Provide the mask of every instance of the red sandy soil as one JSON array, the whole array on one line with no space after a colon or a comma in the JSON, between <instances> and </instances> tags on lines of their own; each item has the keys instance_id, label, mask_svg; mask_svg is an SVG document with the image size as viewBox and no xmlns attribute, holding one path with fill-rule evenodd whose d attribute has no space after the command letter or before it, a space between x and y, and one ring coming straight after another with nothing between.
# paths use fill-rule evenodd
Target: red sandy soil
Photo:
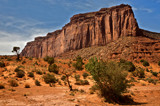
<instances>
[{"instance_id":1,"label":"red sandy soil","mask_svg":"<svg viewBox=\"0 0 160 106\"><path fill-rule=\"evenodd\" d=\"M23 65L26 72L35 69L39 69L43 72L47 72L47 68L48 64L41 59L36 59L30 60L26 58L22 58L27 62L25 64L21 64L21 62L12 61L8 61L5 59L1 59L8 65L4 68L0 68L0 82L4 83L5 85L5 89L0 89L0 106L27 106L79 106L106 106L119 105L117 104L111 104L106 102L105 103L103 98L99 96L98 92L93 93L95 94L90 94L90 90L89 89L94 83L94 82L90 75L87 79L89 81L90 85L77 85L73 84L75 83L74 75L71 76L70 79L73 89L78 89L78 91L76 92L70 92L68 86L64 84L62 80L62 85L56 84L55 87L51 87L47 84L45 84L42 78L42 75L37 75L35 72L35 79L37 79L41 82L42 86L36 86L34 83L34 79L26 76L23 78L17 79L19 86L17 87L13 87L9 86L8 81L11 78L15 78L14 70L17 66L22 65ZM151 83L146 82L148 81L139 80L135 78L138 81L134 83L136 85L129 88L129 93L133 99L135 103L134 104L141 105L147 105L156 106L160 105L160 84L159 82L155 85ZM66 60L60 59L56 59L56 63L57 65L63 67L59 70L66 69L70 69L70 70L74 69L73 67L69 68L67 63L71 60L64 59ZM159 66L151 62L151 66L147 67L148 69L152 69L154 71L159 72L160 68ZM159 81L160 75L157 77L151 76L150 72L144 72L146 73L146 77L150 77L154 79L158 79ZM82 74L87 71L83 70L81 71L77 71L73 74L77 74L81 75L81 79L83 79ZM30 83L31 88L24 88L25 83ZM40 65L36 66L33 66L33 62L34 64L36 60ZM142 63L134 63L138 66L140 66L144 68L141 64ZM61 75L56 75L56 78L61 78ZM4 80L4 76L8 76L8 78ZM15 56L11 58L15 59ZM81 90L85 90L82 93ZM128 104L128 105L132 105L132 104ZM11 75L8 74L11 73Z\"/></svg>"}]
</instances>

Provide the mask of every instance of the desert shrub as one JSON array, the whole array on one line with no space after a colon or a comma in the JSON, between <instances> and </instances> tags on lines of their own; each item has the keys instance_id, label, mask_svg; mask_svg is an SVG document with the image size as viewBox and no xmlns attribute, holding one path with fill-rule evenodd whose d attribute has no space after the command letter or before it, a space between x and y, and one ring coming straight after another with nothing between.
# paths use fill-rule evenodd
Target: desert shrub
<instances>
[{"instance_id":1,"label":"desert shrub","mask_svg":"<svg viewBox=\"0 0 160 106\"><path fill-rule=\"evenodd\" d=\"M0 67L5 67L5 63L4 62L0 62Z\"/></svg>"},{"instance_id":2,"label":"desert shrub","mask_svg":"<svg viewBox=\"0 0 160 106\"><path fill-rule=\"evenodd\" d=\"M28 77L34 77L34 73L32 72L28 72Z\"/></svg>"},{"instance_id":3,"label":"desert shrub","mask_svg":"<svg viewBox=\"0 0 160 106\"><path fill-rule=\"evenodd\" d=\"M41 70L36 70L36 74L42 75L43 74Z\"/></svg>"},{"instance_id":4,"label":"desert shrub","mask_svg":"<svg viewBox=\"0 0 160 106\"><path fill-rule=\"evenodd\" d=\"M9 82L10 86L15 87L19 86L18 85L18 82L16 80L13 79L9 80Z\"/></svg>"},{"instance_id":5,"label":"desert shrub","mask_svg":"<svg viewBox=\"0 0 160 106\"><path fill-rule=\"evenodd\" d=\"M143 63L143 67L144 65L145 67L150 65L149 64L147 61L144 61Z\"/></svg>"},{"instance_id":6,"label":"desert shrub","mask_svg":"<svg viewBox=\"0 0 160 106\"><path fill-rule=\"evenodd\" d=\"M48 70L50 72L54 72L52 73L58 74L58 72L59 70L57 65L55 64L51 64L53 65L49 65Z\"/></svg>"},{"instance_id":7,"label":"desert shrub","mask_svg":"<svg viewBox=\"0 0 160 106\"><path fill-rule=\"evenodd\" d=\"M160 65L160 60L158 63L159 67Z\"/></svg>"},{"instance_id":8,"label":"desert shrub","mask_svg":"<svg viewBox=\"0 0 160 106\"><path fill-rule=\"evenodd\" d=\"M79 55L76 59L76 63L73 63L73 67L75 67L75 69L80 70L84 69L83 68L83 63L84 65L83 60Z\"/></svg>"},{"instance_id":9,"label":"desert shrub","mask_svg":"<svg viewBox=\"0 0 160 106\"><path fill-rule=\"evenodd\" d=\"M25 76L25 72L22 70L20 70L16 72L16 76L19 78L21 78Z\"/></svg>"},{"instance_id":10,"label":"desert shrub","mask_svg":"<svg viewBox=\"0 0 160 106\"><path fill-rule=\"evenodd\" d=\"M11 58L7 58L7 61L12 61L12 59Z\"/></svg>"},{"instance_id":11,"label":"desert shrub","mask_svg":"<svg viewBox=\"0 0 160 106\"><path fill-rule=\"evenodd\" d=\"M54 58L52 57L46 56L44 59L44 61L48 62L50 65L54 63Z\"/></svg>"},{"instance_id":12,"label":"desert shrub","mask_svg":"<svg viewBox=\"0 0 160 106\"><path fill-rule=\"evenodd\" d=\"M152 72L152 76L153 74L156 78L158 74L157 72L156 72Z\"/></svg>"},{"instance_id":13,"label":"desert shrub","mask_svg":"<svg viewBox=\"0 0 160 106\"><path fill-rule=\"evenodd\" d=\"M156 85L157 82L158 81L151 78L147 78L146 80L150 83L152 83Z\"/></svg>"},{"instance_id":14,"label":"desert shrub","mask_svg":"<svg viewBox=\"0 0 160 106\"><path fill-rule=\"evenodd\" d=\"M63 79L63 82L66 78L66 76L64 74L61 78L62 81Z\"/></svg>"},{"instance_id":15,"label":"desert shrub","mask_svg":"<svg viewBox=\"0 0 160 106\"><path fill-rule=\"evenodd\" d=\"M35 80L35 85L37 86L41 86L40 82L37 80Z\"/></svg>"},{"instance_id":16,"label":"desert shrub","mask_svg":"<svg viewBox=\"0 0 160 106\"><path fill-rule=\"evenodd\" d=\"M89 85L89 81L88 80L84 80L83 83L83 85Z\"/></svg>"},{"instance_id":17,"label":"desert shrub","mask_svg":"<svg viewBox=\"0 0 160 106\"><path fill-rule=\"evenodd\" d=\"M140 62L142 63L146 60L143 59L141 59Z\"/></svg>"},{"instance_id":18,"label":"desert shrub","mask_svg":"<svg viewBox=\"0 0 160 106\"><path fill-rule=\"evenodd\" d=\"M25 59L22 63L23 64L27 63L26 62Z\"/></svg>"},{"instance_id":19,"label":"desert shrub","mask_svg":"<svg viewBox=\"0 0 160 106\"><path fill-rule=\"evenodd\" d=\"M121 59L119 63L120 67L121 67L125 70L131 72L133 72L136 68L134 64L132 62Z\"/></svg>"},{"instance_id":20,"label":"desert shrub","mask_svg":"<svg viewBox=\"0 0 160 106\"><path fill-rule=\"evenodd\" d=\"M134 72L132 72L133 76L141 78L145 78L145 73L143 68L139 67L138 66Z\"/></svg>"},{"instance_id":21,"label":"desert shrub","mask_svg":"<svg viewBox=\"0 0 160 106\"><path fill-rule=\"evenodd\" d=\"M45 75L44 74L43 78L45 82L45 83L49 84L50 83L56 83L57 80L56 79L54 75L53 74L49 74L49 73Z\"/></svg>"},{"instance_id":22,"label":"desert shrub","mask_svg":"<svg viewBox=\"0 0 160 106\"><path fill-rule=\"evenodd\" d=\"M0 89L4 89L5 88L4 84L0 83Z\"/></svg>"},{"instance_id":23,"label":"desert shrub","mask_svg":"<svg viewBox=\"0 0 160 106\"><path fill-rule=\"evenodd\" d=\"M33 60L33 58L31 57L29 57L29 60Z\"/></svg>"},{"instance_id":24,"label":"desert shrub","mask_svg":"<svg viewBox=\"0 0 160 106\"><path fill-rule=\"evenodd\" d=\"M30 88L30 85L29 84L25 84L25 88Z\"/></svg>"},{"instance_id":25,"label":"desert shrub","mask_svg":"<svg viewBox=\"0 0 160 106\"><path fill-rule=\"evenodd\" d=\"M146 68L146 71L149 72L149 70L150 69Z\"/></svg>"},{"instance_id":26,"label":"desert shrub","mask_svg":"<svg viewBox=\"0 0 160 106\"><path fill-rule=\"evenodd\" d=\"M38 64L37 60L34 64L34 65L38 65Z\"/></svg>"},{"instance_id":27,"label":"desert shrub","mask_svg":"<svg viewBox=\"0 0 160 106\"><path fill-rule=\"evenodd\" d=\"M91 58L87 64L85 66L86 70L89 71L93 78L95 80L98 87L101 93L101 95L105 97L106 99L107 100L111 102L118 102L120 101L120 97L122 97L122 93L124 93L127 89L128 86L129 88L128 80L126 80L127 74L128 73L124 72L122 67L120 67L118 66L120 65L115 62L105 62L101 60L97 60L97 58Z\"/></svg>"},{"instance_id":28,"label":"desert shrub","mask_svg":"<svg viewBox=\"0 0 160 106\"><path fill-rule=\"evenodd\" d=\"M84 80L85 79L89 76L89 74L84 72L82 76L83 76Z\"/></svg>"},{"instance_id":29,"label":"desert shrub","mask_svg":"<svg viewBox=\"0 0 160 106\"><path fill-rule=\"evenodd\" d=\"M89 84L88 80L78 80L78 82L77 80L75 84L78 85L89 85Z\"/></svg>"},{"instance_id":30,"label":"desert shrub","mask_svg":"<svg viewBox=\"0 0 160 106\"><path fill-rule=\"evenodd\" d=\"M75 74L74 79L75 77L76 81L80 80L80 75Z\"/></svg>"}]
</instances>

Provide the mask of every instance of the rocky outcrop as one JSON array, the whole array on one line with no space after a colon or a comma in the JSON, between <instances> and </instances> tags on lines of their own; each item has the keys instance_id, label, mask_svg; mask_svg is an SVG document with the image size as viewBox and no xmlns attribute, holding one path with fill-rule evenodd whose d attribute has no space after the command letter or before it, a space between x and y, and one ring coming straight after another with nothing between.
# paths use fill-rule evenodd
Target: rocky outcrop
<instances>
[{"instance_id":1,"label":"rocky outcrop","mask_svg":"<svg viewBox=\"0 0 160 106\"><path fill-rule=\"evenodd\" d=\"M60 30L54 31L56 32L49 33L44 37L39 37L35 38L35 41L29 42L25 47L21 53L22 56L34 57L38 57L53 56L53 57L71 50L75 50L87 47L89 47L97 45L105 45L109 42L116 40L121 37L124 36L137 36L138 34L139 28L133 13L131 6L122 4L122 5L117 6L109 8L102 8L100 11L88 13L75 15L71 18L69 23L67 24Z\"/></svg>"}]
</instances>

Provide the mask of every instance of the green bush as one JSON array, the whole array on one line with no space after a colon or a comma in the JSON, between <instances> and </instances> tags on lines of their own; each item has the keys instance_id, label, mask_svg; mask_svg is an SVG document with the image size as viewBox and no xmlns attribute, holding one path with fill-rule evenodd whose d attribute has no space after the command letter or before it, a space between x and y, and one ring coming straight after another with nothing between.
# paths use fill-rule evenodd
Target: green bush
<instances>
[{"instance_id":1,"label":"green bush","mask_svg":"<svg viewBox=\"0 0 160 106\"><path fill-rule=\"evenodd\" d=\"M45 75L44 74L43 78L45 82L45 83L49 84L50 83L56 83L57 80L56 79L54 75L53 74L49 74L49 73Z\"/></svg>"},{"instance_id":2,"label":"green bush","mask_svg":"<svg viewBox=\"0 0 160 106\"><path fill-rule=\"evenodd\" d=\"M156 78L158 74L157 72L156 72L152 72L152 76L153 74Z\"/></svg>"},{"instance_id":3,"label":"green bush","mask_svg":"<svg viewBox=\"0 0 160 106\"><path fill-rule=\"evenodd\" d=\"M37 80L35 80L35 85L37 86L41 86L40 82Z\"/></svg>"},{"instance_id":4,"label":"green bush","mask_svg":"<svg viewBox=\"0 0 160 106\"><path fill-rule=\"evenodd\" d=\"M139 61L141 62L142 63L146 60L143 59Z\"/></svg>"},{"instance_id":5,"label":"green bush","mask_svg":"<svg viewBox=\"0 0 160 106\"><path fill-rule=\"evenodd\" d=\"M121 59L119 63L120 67L121 67L125 70L131 72L135 71L136 67L135 66L132 62Z\"/></svg>"},{"instance_id":6,"label":"green bush","mask_svg":"<svg viewBox=\"0 0 160 106\"><path fill-rule=\"evenodd\" d=\"M4 84L0 83L0 89L5 89L5 88Z\"/></svg>"},{"instance_id":7,"label":"green bush","mask_svg":"<svg viewBox=\"0 0 160 106\"><path fill-rule=\"evenodd\" d=\"M146 68L146 71L149 72L149 70L150 69Z\"/></svg>"},{"instance_id":8,"label":"green bush","mask_svg":"<svg viewBox=\"0 0 160 106\"><path fill-rule=\"evenodd\" d=\"M25 72L22 70L20 70L16 72L16 76L19 78L21 78L25 76Z\"/></svg>"},{"instance_id":9,"label":"green bush","mask_svg":"<svg viewBox=\"0 0 160 106\"><path fill-rule=\"evenodd\" d=\"M89 61L89 63L85 65L86 70L89 71L98 86L99 90L101 91L101 95L105 97L106 99L107 100L111 102L117 102L121 101L120 97L122 97L122 93L124 93L127 89L128 86L129 88L128 80L126 80L127 74L128 73L124 72L122 67L120 67L118 66L120 65L115 62L105 62L101 60L97 60L97 58L91 58Z\"/></svg>"},{"instance_id":10,"label":"green bush","mask_svg":"<svg viewBox=\"0 0 160 106\"><path fill-rule=\"evenodd\" d=\"M5 63L4 62L0 62L0 67L5 67Z\"/></svg>"},{"instance_id":11,"label":"green bush","mask_svg":"<svg viewBox=\"0 0 160 106\"><path fill-rule=\"evenodd\" d=\"M76 81L79 81L80 79L80 75L75 74L74 79L75 77Z\"/></svg>"},{"instance_id":12,"label":"green bush","mask_svg":"<svg viewBox=\"0 0 160 106\"><path fill-rule=\"evenodd\" d=\"M59 70L57 65L55 64L51 64L53 65L49 65L48 70L50 72L54 72L52 73L58 74Z\"/></svg>"},{"instance_id":13,"label":"green bush","mask_svg":"<svg viewBox=\"0 0 160 106\"><path fill-rule=\"evenodd\" d=\"M34 64L34 65L38 65L38 64L37 60Z\"/></svg>"},{"instance_id":14,"label":"green bush","mask_svg":"<svg viewBox=\"0 0 160 106\"><path fill-rule=\"evenodd\" d=\"M40 75L42 75L43 74L41 70L36 70L36 73Z\"/></svg>"},{"instance_id":15,"label":"green bush","mask_svg":"<svg viewBox=\"0 0 160 106\"><path fill-rule=\"evenodd\" d=\"M84 72L82 76L83 76L84 80L85 79L89 76L89 74Z\"/></svg>"},{"instance_id":16,"label":"green bush","mask_svg":"<svg viewBox=\"0 0 160 106\"><path fill-rule=\"evenodd\" d=\"M147 78L146 80L150 83L153 83L155 86L157 82L158 81L151 78Z\"/></svg>"},{"instance_id":17,"label":"green bush","mask_svg":"<svg viewBox=\"0 0 160 106\"><path fill-rule=\"evenodd\" d=\"M16 80L13 79L9 80L9 82L10 86L15 87L19 86L18 85L18 82Z\"/></svg>"},{"instance_id":18,"label":"green bush","mask_svg":"<svg viewBox=\"0 0 160 106\"><path fill-rule=\"evenodd\" d=\"M158 63L159 67L160 65L160 60Z\"/></svg>"},{"instance_id":19,"label":"green bush","mask_svg":"<svg viewBox=\"0 0 160 106\"><path fill-rule=\"evenodd\" d=\"M67 77L63 75L61 78L62 81L63 79L63 82L66 78Z\"/></svg>"},{"instance_id":20,"label":"green bush","mask_svg":"<svg viewBox=\"0 0 160 106\"><path fill-rule=\"evenodd\" d=\"M7 58L7 61L12 61L12 59L11 58Z\"/></svg>"},{"instance_id":21,"label":"green bush","mask_svg":"<svg viewBox=\"0 0 160 106\"><path fill-rule=\"evenodd\" d=\"M28 77L34 77L34 73L32 72L28 72Z\"/></svg>"},{"instance_id":22,"label":"green bush","mask_svg":"<svg viewBox=\"0 0 160 106\"><path fill-rule=\"evenodd\" d=\"M78 85L89 85L89 84L88 80L77 80L75 84Z\"/></svg>"},{"instance_id":23,"label":"green bush","mask_svg":"<svg viewBox=\"0 0 160 106\"><path fill-rule=\"evenodd\" d=\"M25 88L30 88L30 85L29 84L25 84Z\"/></svg>"},{"instance_id":24,"label":"green bush","mask_svg":"<svg viewBox=\"0 0 160 106\"><path fill-rule=\"evenodd\" d=\"M27 63L26 62L25 59L22 63L23 64Z\"/></svg>"},{"instance_id":25,"label":"green bush","mask_svg":"<svg viewBox=\"0 0 160 106\"><path fill-rule=\"evenodd\" d=\"M75 69L79 70L83 70L83 64L84 66L83 60L79 55L76 59L76 63L73 63L73 67L75 67Z\"/></svg>"},{"instance_id":26,"label":"green bush","mask_svg":"<svg viewBox=\"0 0 160 106\"><path fill-rule=\"evenodd\" d=\"M54 63L54 58L52 57L46 56L44 59L44 61L48 62L50 65Z\"/></svg>"},{"instance_id":27,"label":"green bush","mask_svg":"<svg viewBox=\"0 0 160 106\"><path fill-rule=\"evenodd\" d=\"M143 67L144 65L145 67L151 65L146 61L144 61L143 63Z\"/></svg>"},{"instance_id":28,"label":"green bush","mask_svg":"<svg viewBox=\"0 0 160 106\"><path fill-rule=\"evenodd\" d=\"M145 73L143 68L139 67L138 66L134 72L132 72L133 76L141 78L145 78Z\"/></svg>"}]
</instances>

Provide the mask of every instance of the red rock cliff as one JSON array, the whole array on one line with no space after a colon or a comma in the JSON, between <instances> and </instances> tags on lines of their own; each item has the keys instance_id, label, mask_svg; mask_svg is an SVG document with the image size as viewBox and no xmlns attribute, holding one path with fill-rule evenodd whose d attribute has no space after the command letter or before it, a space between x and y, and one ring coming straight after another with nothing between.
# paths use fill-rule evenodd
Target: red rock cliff
<instances>
[{"instance_id":1,"label":"red rock cliff","mask_svg":"<svg viewBox=\"0 0 160 106\"><path fill-rule=\"evenodd\" d=\"M74 15L71 19L71 21L60 30L54 31L56 32L49 33L44 37L39 37L35 38L35 41L29 42L25 47L21 53L22 56L35 57L56 56L60 54L71 50L75 50L79 49L96 45L105 45L109 42L117 39L122 36L137 36L137 35L139 28L133 13L131 6L122 4L122 5L117 6L109 8L103 8L100 10L96 12Z\"/></svg>"}]
</instances>

